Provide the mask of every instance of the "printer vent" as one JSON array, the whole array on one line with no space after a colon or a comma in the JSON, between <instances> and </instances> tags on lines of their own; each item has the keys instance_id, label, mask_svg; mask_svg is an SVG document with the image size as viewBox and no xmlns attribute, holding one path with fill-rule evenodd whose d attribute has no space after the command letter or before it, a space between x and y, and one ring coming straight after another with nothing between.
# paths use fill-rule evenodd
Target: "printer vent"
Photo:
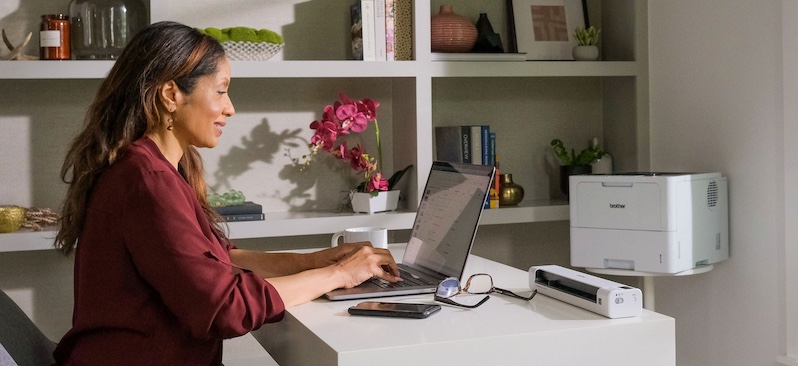
<instances>
[{"instance_id":1,"label":"printer vent","mask_svg":"<svg viewBox=\"0 0 798 366\"><path fill-rule=\"evenodd\" d=\"M717 203L718 199L718 191L717 182L713 180L709 182L707 190L707 203L710 208L715 207Z\"/></svg>"}]
</instances>

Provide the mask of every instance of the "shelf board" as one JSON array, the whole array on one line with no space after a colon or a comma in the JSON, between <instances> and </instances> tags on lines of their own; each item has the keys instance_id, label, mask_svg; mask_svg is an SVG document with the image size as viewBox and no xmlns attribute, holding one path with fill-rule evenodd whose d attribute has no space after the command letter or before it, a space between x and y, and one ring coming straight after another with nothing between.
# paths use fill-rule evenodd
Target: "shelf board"
<instances>
[{"instance_id":1,"label":"shelf board","mask_svg":"<svg viewBox=\"0 0 798 366\"><path fill-rule=\"evenodd\" d=\"M415 77L418 73L418 64L412 61L382 62L342 61L231 61L232 77L237 78L341 78L364 77L380 78L393 77ZM34 61L0 61L0 79L101 79L105 78L115 61L80 60L50 61L32 60Z\"/></svg>"},{"instance_id":2,"label":"shelf board","mask_svg":"<svg viewBox=\"0 0 798 366\"><path fill-rule=\"evenodd\" d=\"M505 62L461 61L432 61L429 68L433 77L552 77L575 76L639 76L641 67L639 63L632 61L527 61Z\"/></svg>"},{"instance_id":3,"label":"shelf board","mask_svg":"<svg viewBox=\"0 0 798 366\"><path fill-rule=\"evenodd\" d=\"M414 61L399 61L389 62L340 60L341 61L232 61L231 66L232 78L361 78L365 77L372 78L413 77L418 76L418 63Z\"/></svg>"},{"instance_id":4,"label":"shelf board","mask_svg":"<svg viewBox=\"0 0 798 366\"><path fill-rule=\"evenodd\" d=\"M551 77L574 76L636 76L641 72L639 63L631 61L605 61L587 62L565 61L527 61L505 62L463 61L432 61L426 62L414 61L377 62L351 61L233 61L231 66L233 78L394 78L430 76L435 77ZM0 61L0 79L104 79L115 61L69 60L67 61Z\"/></svg>"},{"instance_id":5,"label":"shelf board","mask_svg":"<svg viewBox=\"0 0 798 366\"><path fill-rule=\"evenodd\" d=\"M347 227L372 226L384 227L390 230L406 230L412 227L415 217L415 211L399 211L386 213L368 214L337 213L329 212L287 212L265 213L265 220L228 223L230 239L238 239L326 234L330 234ZM479 225L487 225L569 220L569 207L567 202L550 200L532 200L515 207L485 210ZM52 250L55 234L55 230L34 231L24 229L16 232L0 234L0 252L34 251L39 250Z\"/></svg>"},{"instance_id":6,"label":"shelf board","mask_svg":"<svg viewBox=\"0 0 798 366\"><path fill-rule=\"evenodd\" d=\"M529 200L521 202L518 206L484 210L480 221L480 225L486 225L507 224L569 220L570 216L569 206L567 201L555 200Z\"/></svg>"},{"instance_id":7,"label":"shelf board","mask_svg":"<svg viewBox=\"0 0 798 366\"><path fill-rule=\"evenodd\" d=\"M115 61L99 60L67 60L63 61L53 60L48 61L36 60L31 60L27 61L0 61L0 79L104 79L113 65Z\"/></svg>"},{"instance_id":8,"label":"shelf board","mask_svg":"<svg viewBox=\"0 0 798 366\"><path fill-rule=\"evenodd\" d=\"M21 229L15 232L0 234L0 252L36 251L37 250L51 250L55 248L53 247L56 231L52 229L39 231L35 231L27 229Z\"/></svg>"},{"instance_id":9,"label":"shelf board","mask_svg":"<svg viewBox=\"0 0 798 366\"><path fill-rule=\"evenodd\" d=\"M263 221L245 221L228 223L230 239L236 239L325 234L330 234L348 227L354 227L371 226L384 227L389 230L401 230L411 228L415 217L415 212L398 211L372 214L335 213L331 212L288 212L266 213Z\"/></svg>"}]
</instances>

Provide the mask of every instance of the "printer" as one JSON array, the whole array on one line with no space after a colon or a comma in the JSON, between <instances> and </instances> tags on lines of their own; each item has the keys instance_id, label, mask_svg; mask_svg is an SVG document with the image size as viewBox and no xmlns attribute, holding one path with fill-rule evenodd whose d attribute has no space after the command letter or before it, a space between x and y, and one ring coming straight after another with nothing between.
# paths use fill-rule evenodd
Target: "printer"
<instances>
[{"instance_id":1,"label":"printer","mask_svg":"<svg viewBox=\"0 0 798 366\"><path fill-rule=\"evenodd\" d=\"M729 259L728 202L727 179L717 172L709 173L633 173L602 175L581 175L571 176L569 181L570 201L570 237L571 265L575 267L606 269L616 269L664 274L674 274Z\"/></svg>"}]
</instances>

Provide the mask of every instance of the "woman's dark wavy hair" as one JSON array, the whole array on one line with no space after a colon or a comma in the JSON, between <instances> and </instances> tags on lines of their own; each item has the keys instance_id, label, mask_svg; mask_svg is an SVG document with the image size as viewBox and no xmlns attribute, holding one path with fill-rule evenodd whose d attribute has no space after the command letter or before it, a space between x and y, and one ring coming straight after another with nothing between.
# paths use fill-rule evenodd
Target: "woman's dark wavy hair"
<instances>
[{"instance_id":1,"label":"woman's dark wavy hair","mask_svg":"<svg viewBox=\"0 0 798 366\"><path fill-rule=\"evenodd\" d=\"M61 179L69 185L62 209L62 215L55 241L55 247L66 255L74 251L84 224L87 201L97 179L105 170L123 155L132 142L157 129L160 122L158 105L161 101L158 93L161 85L173 80L182 92L189 94L194 90L199 78L216 73L220 61L224 56L224 50L216 40L190 27L174 22L157 22L143 29L132 38L101 85L86 115L83 130L73 141L61 169ZM184 154L179 164L180 171L194 190L208 219L214 223L214 230L224 239L224 235L219 225L219 218L207 202L202 159L194 147L190 146Z\"/></svg>"}]
</instances>

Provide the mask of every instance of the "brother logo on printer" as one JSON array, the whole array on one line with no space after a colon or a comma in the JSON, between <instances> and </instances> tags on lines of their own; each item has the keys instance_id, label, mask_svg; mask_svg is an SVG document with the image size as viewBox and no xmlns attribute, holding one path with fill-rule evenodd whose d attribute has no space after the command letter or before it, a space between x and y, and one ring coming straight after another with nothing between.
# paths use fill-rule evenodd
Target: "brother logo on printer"
<instances>
[{"instance_id":1,"label":"brother logo on printer","mask_svg":"<svg viewBox=\"0 0 798 366\"><path fill-rule=\"evenodd\" d=\"M621 209L625 208L625 204L609 204L610 208L616 208Z\"/></svg>"}]
</instances>

